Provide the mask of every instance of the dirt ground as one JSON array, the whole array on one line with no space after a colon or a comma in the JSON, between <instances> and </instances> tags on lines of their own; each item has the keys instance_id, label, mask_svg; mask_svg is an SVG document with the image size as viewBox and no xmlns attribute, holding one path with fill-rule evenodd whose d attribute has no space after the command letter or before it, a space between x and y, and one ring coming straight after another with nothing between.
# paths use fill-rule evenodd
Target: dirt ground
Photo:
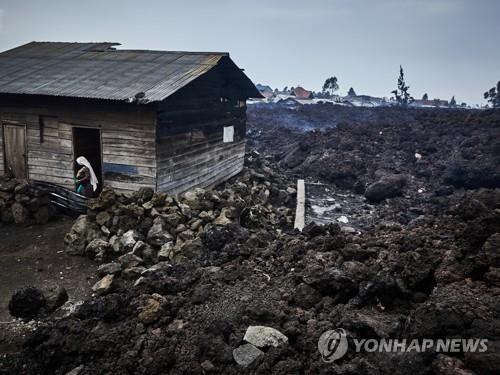
<instances>
[{"instance_id":1,"label":"dirt ground","mask_svg":"<svg viewBox=\"0 0 500 375\"><path fill-rule=\"evenodd\" d=\"M78 301L90 295L90 288L95 283L96 267L91 260L85 257L68 256L64 251L64 236L71 226L74 220L63 217L46 224L25 227L7 226L0 226L0 326L0 352L13 348L20 339L23 329L19 324L14 322L8 311L8 304L11 296L17 289L27 286L34 286L42 289L54 284L58 284L65 287L72 302Z\"/></svg>"}]
</instances>

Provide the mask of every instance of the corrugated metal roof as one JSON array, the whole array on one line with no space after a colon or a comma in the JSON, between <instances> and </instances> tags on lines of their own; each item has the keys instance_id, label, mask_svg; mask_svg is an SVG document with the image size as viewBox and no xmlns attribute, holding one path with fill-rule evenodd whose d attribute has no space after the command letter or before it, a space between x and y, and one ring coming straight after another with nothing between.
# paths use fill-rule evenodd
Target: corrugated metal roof
<instances>
[{"instance_id":1,"label":"corrugated metal roof","mask_svg":"<svg viewBox=\"0 0 500 375\"><path fill-rule=\"evenodd\" d=\"M164 99L216 66L221 58L230 55L219 52L181 52L138 50L119 50L112 48L119 43L72 43L50 42L32 42L0 54L0 93L60 96L132 101L141 92L141 102L152 102ZM241 72L245 80L249 79Z\"/></svg>"}]
</instances>

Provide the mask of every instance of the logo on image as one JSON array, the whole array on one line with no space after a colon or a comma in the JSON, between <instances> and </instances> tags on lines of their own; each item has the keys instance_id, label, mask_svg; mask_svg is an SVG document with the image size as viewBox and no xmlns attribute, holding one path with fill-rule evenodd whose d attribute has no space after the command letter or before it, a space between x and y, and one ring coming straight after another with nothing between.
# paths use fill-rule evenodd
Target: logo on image
<instances>
[{"instance_id":1,"label":"logo on image","mask_svg":"<svg viewBox=\"0 0 500 375\"><path fill-rule=\"evenodd\" d=\"M345 329L340 328L333 330L329 330L323 333L320 337L318 343L318 349L322 357L322 360L327 363L331 363L341 358L346 354L348 347L347 335Z\"/></svg>"}]
</instances>

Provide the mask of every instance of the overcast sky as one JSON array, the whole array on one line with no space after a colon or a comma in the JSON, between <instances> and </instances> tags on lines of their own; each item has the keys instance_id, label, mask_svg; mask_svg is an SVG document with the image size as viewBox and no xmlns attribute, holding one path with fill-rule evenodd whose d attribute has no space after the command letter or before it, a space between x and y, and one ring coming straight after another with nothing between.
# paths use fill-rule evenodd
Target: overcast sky
<instances>
[{"instance_id":1,"label":"overcast sky","mask_svg":"<svg viewBox=\"0 0 500 375\"><path fill-rule=\"evenodd\" d=\"M301 85L308 89L319 90L326 77L337 75L342 95L352 86L358 94L389 96L396 83L400 63L404 67L411 94L419 98L426 92L433 98L450 99L453 94L459 102L483 103L482 93L500 81L500 0L494 0L222 0L179 0L175 1L121 0L0 0L0 51L31 41L100 41L121 42L123 48L175 50L227 51L255 83L264 83L276 87Z\"/></svg>"}]
</instances>

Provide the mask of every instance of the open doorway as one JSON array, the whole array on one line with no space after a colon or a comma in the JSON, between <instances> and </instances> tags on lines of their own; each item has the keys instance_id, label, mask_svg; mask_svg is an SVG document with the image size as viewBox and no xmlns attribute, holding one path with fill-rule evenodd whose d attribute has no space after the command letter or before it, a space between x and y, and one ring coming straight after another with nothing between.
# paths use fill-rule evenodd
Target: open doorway
<instances>
[{"instance_id":1,"label":"open doorway","mask_svg":"<svg viewBox=\"0 0 500 375\"><path fill-rule=\"evenodd\" d=\"M102 162L101 133L100 129L80 127L73 127L73 142L74 160L83 155L90 163L99 182L97 190L95 193L97 195L101 192L103 184L102 177ZM74 162L74 173L76 174L77 170L77 166Z\"/></svg>"}]
</instances>

